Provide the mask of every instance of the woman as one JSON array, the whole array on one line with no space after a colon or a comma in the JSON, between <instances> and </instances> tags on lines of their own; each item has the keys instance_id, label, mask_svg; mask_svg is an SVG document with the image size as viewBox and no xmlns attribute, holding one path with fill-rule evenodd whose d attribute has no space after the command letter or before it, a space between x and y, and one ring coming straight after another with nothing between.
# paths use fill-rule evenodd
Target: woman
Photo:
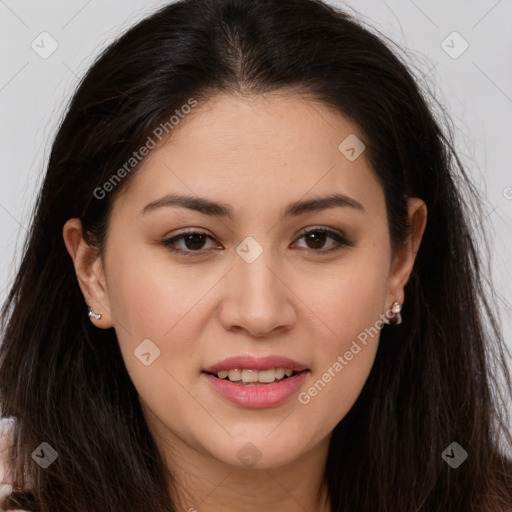
<instances>
[{"instance_id":1,"label":"woman","mask_svg":"<svg viewBox=\"0 0 512 512\"><path fill-rule=\"evenodd\" d=\"M103 52L79 86L56 137L20 269L3 310L5 332L0 355L1 409L12 424L6 459L14 490L3 507L45 511L253 511L506 511L512 509L512 467L506 397L497 394L499 377L511 388L503 339L485 288L472 228L481 201L411 74L382 41L340 11L314 0L183 0L167 6L135 26Z\"/></svg>"}]
</instances>

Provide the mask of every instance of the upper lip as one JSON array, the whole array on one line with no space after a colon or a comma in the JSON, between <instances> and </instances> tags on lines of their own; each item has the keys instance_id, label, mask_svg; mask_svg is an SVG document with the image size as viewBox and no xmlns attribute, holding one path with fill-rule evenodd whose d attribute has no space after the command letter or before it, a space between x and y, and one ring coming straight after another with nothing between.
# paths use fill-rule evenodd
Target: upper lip
<instances>
[{"instance_id":1,"label":"upper lip","mask_svg":"<svg viewBox=\"0 0 512 512\"><path fill-rule=\"evenodd\" d=\"M260 371L276 368L292 369L293 371L298 372L309 369L306 365L283 356L275 356L271 355L263 357L257 357L249 355L241 355L227 358L213 365L203 369L204 372L212 373L216 373L223 370L242 369L250 369Z\"/></svg>"}]
</instances>

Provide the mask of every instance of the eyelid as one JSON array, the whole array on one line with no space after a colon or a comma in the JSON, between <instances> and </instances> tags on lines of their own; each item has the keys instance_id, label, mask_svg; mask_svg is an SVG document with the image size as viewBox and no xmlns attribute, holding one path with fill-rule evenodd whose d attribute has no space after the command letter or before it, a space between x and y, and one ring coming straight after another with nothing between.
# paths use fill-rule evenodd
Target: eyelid
<instances>
[{"instance_id":1,"label":"eyelid","mask_svg":"<svg viewBox=\"0 0 512 512\"><path fill-rule=\"evenodd\" d=\"M177 234L163 240L162 243L166 248L172 252L174 252L184 256L195 257L203 256L212 250L205 250L193 251L173 248L171 244L182 239L185 236L191 234L196 234L203 235L213 240L216 240L213 236L208 233L203 231L199 228L195 228L187 228Z\"/></svg>"},{"instance_id":2,"label":"eyelid","mask_svg":"<svg viewBox=\"0 0 512 512\"><path fill-rule=\"evenodd\" d=\"M352 247L356 244L350 240L343 232L337 229L324 226L310 226L303 228L294 238L294 242L306 235L312 233L323 233L335 241L337 245L328 249L314 249L302 248L300 249L310 254L323 255L339 250L344 246ZM183 239L183 237L189 234L195 234L202 235L212 240L216 241L215 237L203 231L199 228L192 227L178 233L169 238L164 239L162 243L168 250L175 252L184 256L199 257L209 253L213 250L211 249L203 250L201 249L196 251L179 249L171 247L172 243Z\"/></svg>"},{"instance_id":3,"label":"eyelid","mask_svg":"<svg viewBox=\"0 0 512 512\"><path fill-rule=\"evenodd\" d=\"M321 225L314 225L312 226L308 226L302 229L296 234L294 240L302 236L311 232L323 232L328 234L331 233L335 234L344 239L349 244L349 239L344 233L344 232L338 229L327 226Z\"/></svg>"},{"instance_id":4,"label":"eyelid","mask_svg":"<svg viewBox=\"0 0 512 512\"><path fill-rule=\"evenodd\" d=\"M351 247L355 246L355 243L348 238L341 230L324 226L309 226L302 229L296 236L294 240L297 240L310 233L323 233L327 235L335 241L337 245L329 249L323 249L317 250L305 248L304 250L309 253L321 255L329 254L338 250L344 246Z\"/></svg>"}]
</instances>

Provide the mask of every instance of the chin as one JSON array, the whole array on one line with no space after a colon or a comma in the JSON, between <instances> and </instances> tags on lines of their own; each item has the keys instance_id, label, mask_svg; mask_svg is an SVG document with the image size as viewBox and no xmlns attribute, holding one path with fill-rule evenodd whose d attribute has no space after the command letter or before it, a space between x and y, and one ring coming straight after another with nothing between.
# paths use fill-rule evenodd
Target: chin
<instances>
[{"instance_id":1,"label":"chin","mask_svg":"<svg viewBox=\"0 0 512 512\"><path fill-rule=\"evenodd\" d=\"M267 437L268 431L259 436L245 437L241 439L234 438L230 440L228 447L222 446L211 447L207 449L216 459L225 464L238 468L255 469L268 470L286 466L293 463L301 454L298 450L296 441L288 437L288 442L284 443L276 439L271 440Z\"/></svg>"}]
</instances>

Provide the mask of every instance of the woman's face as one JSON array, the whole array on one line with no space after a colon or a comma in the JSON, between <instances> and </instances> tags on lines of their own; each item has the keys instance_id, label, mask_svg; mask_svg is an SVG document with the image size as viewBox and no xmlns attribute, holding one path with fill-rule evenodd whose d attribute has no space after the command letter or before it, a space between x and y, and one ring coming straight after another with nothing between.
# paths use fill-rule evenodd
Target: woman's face
<instances>
[{"instance_id":1,"label":"woman's face","mask_svg":"<svg viewBox=\"0 0 512 512\"><path fill-rule=\"evenodd\" d=\"M103 317L93 322L102 329L114 326L126 366L137 390L150 428L167 447L178 452L180 446L233 466L271 468L289 464L320 446L326 447L331 431L353 406L371 370L377 350L382 316L395 300L403 304L404 290L424 226L425 212L419 200L410 201L410 216L416 227L411 242L392 259L383 191L366 160L358 128L339 114L315 102L295 96L271 94L244 100L221 94L183 118L162 147L151 151L114 204L103 261L98 259L88 267L75 259L86 301ZM228 381L241 378L277 382L244 384ZM229 370L227 381L211 375L208 371ZM287 378L273 368L297 371L297 375ZM180 206L177 196L188 196L190 207ZM69 246L72 221L63 232ZM197 235L165 242L188 231ZM211 206L195 207L191 200L204 202Z\"/></svg>"}]
</instances>

